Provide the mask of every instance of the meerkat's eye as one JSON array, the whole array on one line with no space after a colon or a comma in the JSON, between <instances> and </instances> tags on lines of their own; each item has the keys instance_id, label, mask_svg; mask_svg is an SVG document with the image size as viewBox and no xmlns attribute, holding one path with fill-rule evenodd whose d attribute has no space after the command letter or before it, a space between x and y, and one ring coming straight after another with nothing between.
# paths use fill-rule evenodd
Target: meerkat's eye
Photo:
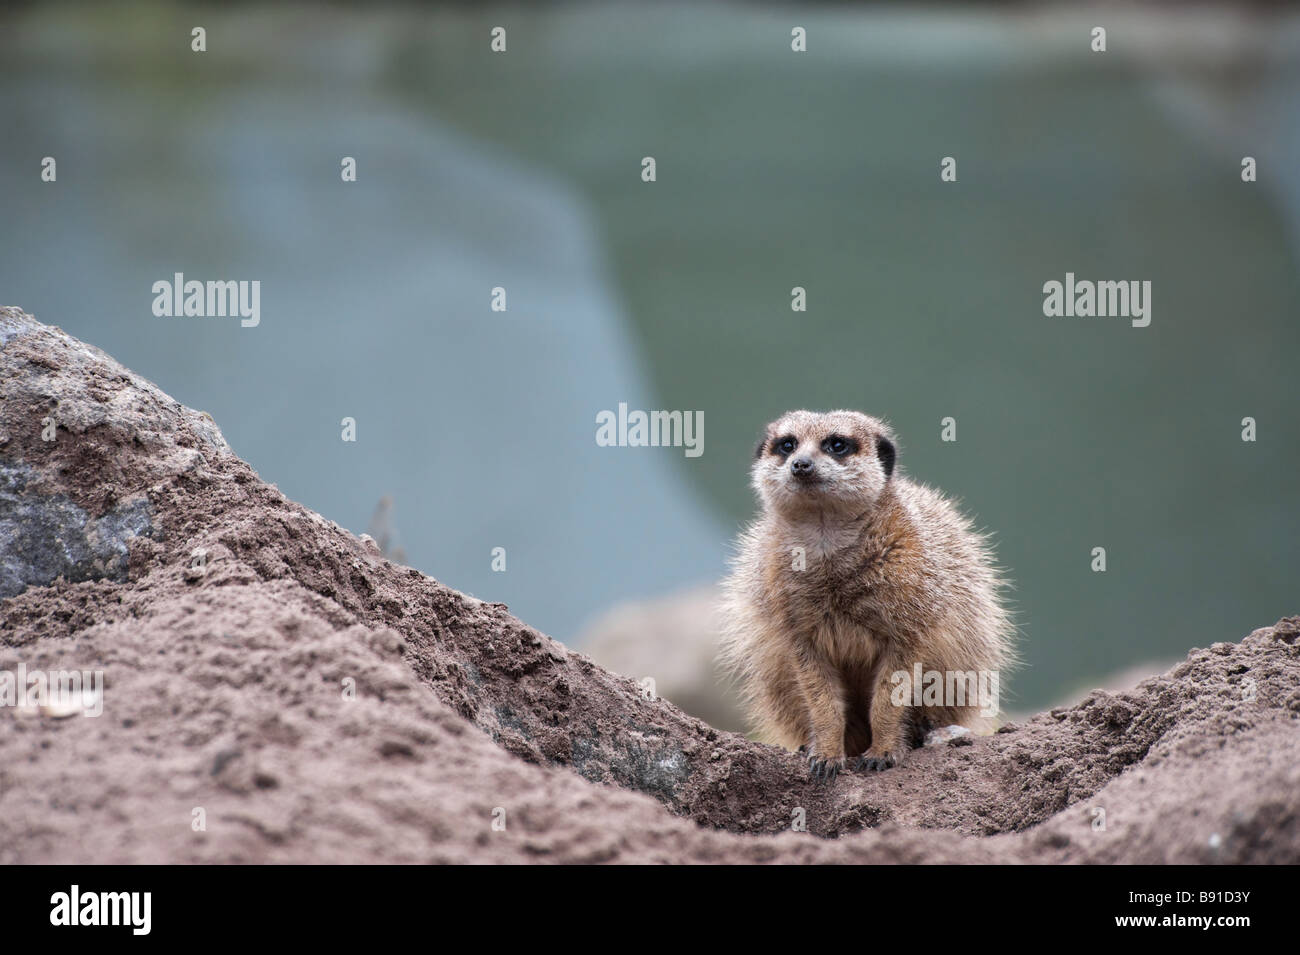
<instances>
[{"instance_id":1,"label":"meerkat's eye","mask_svg":"<svg viewBox=\"0 0 1300 955\"><path fill-rule=\"evenodd\" d=\"M788 455L794 452L799 444L793 436L787 436L774 442L773 448L775 452L784 455Z\"/></svg>"},{"instance_id":2,"label":"meerkat's eye","mask_svg":"<svg viewBox=\"0 0 1300 955\"><path fill-rule=\"evenodd\" d=\"M838 435L833 435L824 440L821 448L827 453L836 456L843 456L856 450L856 444L851 440Z\"/></svg>"}]
</instances>

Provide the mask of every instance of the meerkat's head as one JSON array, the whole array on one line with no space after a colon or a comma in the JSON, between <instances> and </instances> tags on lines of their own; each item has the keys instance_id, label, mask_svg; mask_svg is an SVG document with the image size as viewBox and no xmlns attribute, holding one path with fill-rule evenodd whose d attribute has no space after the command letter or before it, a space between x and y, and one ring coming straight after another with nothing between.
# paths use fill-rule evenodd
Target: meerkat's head
<instances>
[{"instance_id":1,"label":"meerkat's head","mask_svg":"<svg viewBox=\"0 0 1300 955\"><path fill-rule=\"evenodd\" d=\"M896 449L892 433L884 422L856 411L813 412L800 410L788 412L767 426L757 448L751 481L767 509L791 518L812 513L863 511L874 505L886 489L894 471Z\"/></svg>"}]
</instances>

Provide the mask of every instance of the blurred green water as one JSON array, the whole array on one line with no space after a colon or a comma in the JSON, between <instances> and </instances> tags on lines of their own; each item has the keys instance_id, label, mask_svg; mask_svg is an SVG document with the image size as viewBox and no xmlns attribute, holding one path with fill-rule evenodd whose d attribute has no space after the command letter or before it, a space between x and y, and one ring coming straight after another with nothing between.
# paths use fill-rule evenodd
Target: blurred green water
<instances>
[{"instance_id":1,"label":"blurred green water","mask_svg":"<svg viewBox=\"0 0 1300 955\"><path fill-rule=\"evenodd\" d=\"M719 574L730 534L753 511L745 470L760 425L787 407L857 407L892 420L911 476L956 494L994 535L1014 590L1027 667L1015 684L1018 705L1033 706L1126 665L1231 638L1295 610L1297 433L1292 365L1297 350L1295 249L1272 194L1239 181L1236 161L1252 144L1209 148L1171 120L1129 63L1031 52L1011 19L732 6L350 11L203 10L212 48L198 69L184 42L193 17L183 8L140 6L138 15L84 20L58 7L26 14L2 40L16 67L1 81L11 127L28 146L0 161L6 219L24 224L4 239L6 296L110 351L187 402L212 411L240 452L289 493L359 532L378 494L394 490L412 563L512 609L563 639L614 600L669 591ZM169 275L178 242L197 272L243 269L284 291L260 338L191 333L139 317L149 280ZM705 455L596 456L590 414L630 398L635 406L705 411ZM1152 281L1153 323L1143 330L1116 319L1046 319L1041 286L1069 271L1090 278ZM61 200L29 195L32 165L52 137L99 170L92 185L71 174ZM364 461L341 460L327 397L342 391L383 439ZM506 274L521 324L486 331L473 307ZM448 478L439 447L473 443L496 478ZM337 155L360 153L364 192L344 199L304 181L337 177ZM487 547L509 537L524 558L501 580L486 571ZM789 23L809 24L809 53L789 52ZM522 415L536 441L524 454L508 445ZM508 53L488 51L489 28L508 24ZM958 158L958 183L939 182L940 157ZM808 289L808 312L790 312L790 289ZM1259 420L1257 444L1238 438L1245 415ZM657 157L658 182L639 181L644 155ZM943 417L957 418L958 442L939 441ZM416 407L459 422L412 424ZM1095 546L1107 548L1108 572L1090 572ZM547 513L572 497L558 525Z\"/></svg>"},{"instance_id":2,"label":"blurred green water","mask_svg":"<svg viewBox=\"0 0 1300 955\"><path fill-rule=\"evenodd\" d=\"M1234 637L1296 610L1297 540L1294 362L1298 352L1296 256L1270 192L1241 183L1236 157L1253 152L1249 141L1210 152L1163 114L1142 77L1123 63L1080 55L1048 63L1022 56L1016 20L1001 19L1005 60L953 61L938 48L885 58L867 36L879 18L859 11L742 11L728 9L509 19L518 40L505 57L489 58L474 41L504 17L487 14L439 31L437 57L421 54L430 35L413 35L392 79L396 87L472 133L578 181L594 205L663 407L707 408L711 444L701 468L688 471L727 520L740 523L753 509L743 470L760 424L789 407L856 407L887 416L901 434L911 475L960 496L995 537L1012 579L1029 669L1017 683L1026 704L1142 659L1179 656L1191 646ZM1042 316L1042 284L1072 271L1080 278L1151 280L1154 321L1143 330L1116 319L1050 319ZM789 23L810 23L810 53L789 53ZM1261 441L1242 443L1240 420L1249 415L1260 421ZM958 183L939 182L939 159L958 158ZM642 155L657 158L658 182L637 180ZM809 311L791 313L790 290L808 288ZM941 418L958 421L957 443L939 441ZM1091 550L1106 547L1108 572L1091 572Z\"/></svg>"}]
</instances>

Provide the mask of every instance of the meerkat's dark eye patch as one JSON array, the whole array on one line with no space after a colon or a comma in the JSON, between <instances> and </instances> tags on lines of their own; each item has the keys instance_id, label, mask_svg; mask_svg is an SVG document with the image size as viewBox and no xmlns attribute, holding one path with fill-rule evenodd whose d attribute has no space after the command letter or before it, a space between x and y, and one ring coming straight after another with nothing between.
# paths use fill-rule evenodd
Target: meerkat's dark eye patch
<instances>
[{"instance_id":1,"label":"meerkat's dark eye patch","mask_svg":"<svg viewBox=\"0 0 1300 955\"><path fill-rule=\"evenodd\" d=\"M856 453L859 449L858 442L853 438L835 434L831 434L821 444L822 451L835 457L844 457Z\"/></svg>"},{"instance_id":2,"label":"meerkat's dark eye patch","mask_svg":"<svg viewBox=\"0 0 1300 955\"><path fill-rule=\"evenodd\" d=\"M877 437L876 441L877 453L887 477L891 476L894 469L896 458L896 448L892 441L882 435Z\"/></svg>"},{"instance_id":3,"label":"meerkat's dark eye patch","mask_svg":"<svg viewBox=\"0 0 1300 955\"><path fill-rule=\"evenodd\" d=\"M799 443L797 439L791 435L786 435L775 439L772 443L772 453L787 456L795 451Z\"/></svg>"}]
</instances>

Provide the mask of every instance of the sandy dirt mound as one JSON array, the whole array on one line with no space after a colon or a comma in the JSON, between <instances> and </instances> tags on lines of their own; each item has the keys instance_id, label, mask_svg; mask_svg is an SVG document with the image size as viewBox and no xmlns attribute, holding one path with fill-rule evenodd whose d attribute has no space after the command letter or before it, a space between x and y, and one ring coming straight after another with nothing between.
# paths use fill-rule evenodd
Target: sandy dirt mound
<instances>
[{"instance_id":1,"label":"sandy dirt mound","mask_svg":"<svg viewBox=\"0 0 1300 955\"><path fill-rule=\"evenodd\" d=\"M828 862L1300 862L1300 618L1289 618L1234 643L1218 643L1126 694L1102 693L981 738L916 751L904 767L874 776L849 774L829 786L813 786L796 756L711 728L518 621L502 605L483 603L382 558L376 547L287 499L232 453L211 419L176 402L93 347L10 307L0 313L0 673L103 670L102 715L92 718L39 706L0 707L0 862Z\"/></svg>"}]
</instances>

